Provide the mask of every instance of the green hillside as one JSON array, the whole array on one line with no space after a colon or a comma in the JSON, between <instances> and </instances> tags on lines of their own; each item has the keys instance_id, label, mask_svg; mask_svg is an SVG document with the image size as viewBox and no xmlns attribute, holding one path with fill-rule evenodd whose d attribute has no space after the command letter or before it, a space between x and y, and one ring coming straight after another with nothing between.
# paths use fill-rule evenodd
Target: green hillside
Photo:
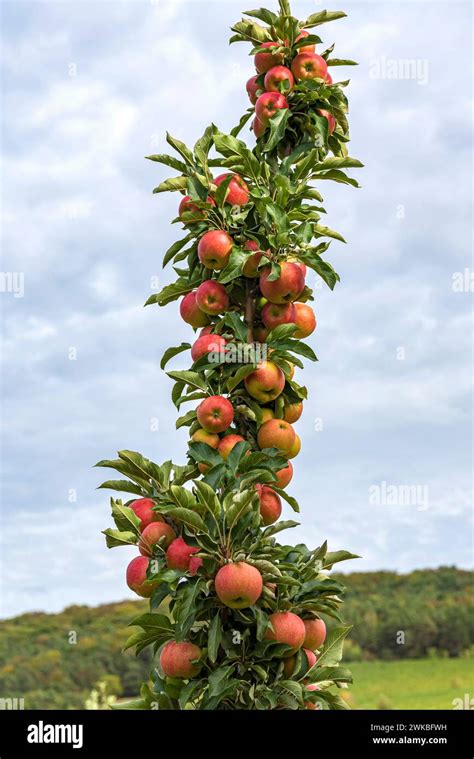
<instances>
[{"instance_id":1,"label":"green hillside","mask_svg":"<svg viewBox=\"0 0 474 759\"><path fill-rule=\"evenodd\" d=\"M419 570L403 576L390 572L357 573L337 576L347 586L344 619L355 626L346 650L346 662L353 662L355 682L351 697L356 708L402 708L408 708L416 702L416 708L443 708L440 704L462 694L471 659L474 642L474 622L473 573L446 567L435 570ZM0 622L0 698L24 698L25 708L70 709L83 708L85 700L97 680L106 675L115 675L116 694L123 697L134 696L149 669L149 652L144 652L138 659L130 652L123 654L121 649L131 630L126 626L132 618L147 608L146 601L128 601L96 607L71 606L59 614L31 613ZM419 659L427 657L436 658L437 663L407 661L402 664L370 660ZM435 684L434 669L441 683Z\"/></svg>"}]
</instances>

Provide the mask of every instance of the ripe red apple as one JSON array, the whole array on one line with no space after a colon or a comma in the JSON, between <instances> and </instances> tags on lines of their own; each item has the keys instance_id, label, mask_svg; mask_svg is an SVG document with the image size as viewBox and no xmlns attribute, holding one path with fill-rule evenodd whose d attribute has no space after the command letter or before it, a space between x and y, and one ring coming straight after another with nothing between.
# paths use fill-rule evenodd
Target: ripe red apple
<instances>
[{"instance_id":1,"label":"ripe red apple","mask_svg":"<svg viewBox=\"0 0 474 759\"><path fill-rule=\"evenodd\" d=\"M197 409L197 418L200 425L205 431L213 433L219 433L227 430L234 418L234 412L233 407L230 401L222 396L214 395L203 400Z\"/></svg>"},{"instance_id":2,"label":"ripe red apple","mask_svg":"<svg viewBox=\"0 0 474 759\"><path fill-rule=\"evenodd\" d=\"M233 244L232 238L223 230L208 230L201 238L198 245L198 257L202 264L207 268L215 270L221 270L227 265Z\"/></svg>"},{"instance_id":3,"label":"ripe red apple","mask_svg":"<svg viewBox=\"0 0 474 759\"><path fill-rule=\"evenodd\" d=\"M322 109L319 109L316 111L318 115L325 117L328 122L328 131L330 136L334 132L336 125L336 120L334 116L326 110Z\"/></svg>"},{"instance_id":4,"label":"ripe red apple","mask_svg":"<svg viewBox=\"0 0 474 759\"><path fill-rule=\"evenodd\" d=\"M236 444L240 442L245 441L245 438L240 435L235 434L231 434L222 438L219 443L217 449L220 454L226 461L230 453Z\"/></svg>"},{"instance_id":5,"label":"ripe red apple","mask_svg":"<svg viewBox=\"0 0 474 759\"><path fill-rule=\"evenodd\" d=\"M238 206L245 205L249 200L249 190L247 185L243 178L239 174L234 174L228 186L226 198L226 202L234 206ZM225 173L215 178L214 183L218 186L231 174Z\"/></svg>"},{"instance_id":6,"label":"ripe red apple","mask_svg":"<svg viewBox=\"0 0 474 759\"><path fill-rule=\"evenodd\" d=\"M280 395L284 388L285 384L285 376L281 369L275 364L269 361L264 361L258 365L257 369L245 378L244 383L247 391L251 397L263 403L274 400Z\"/></svg>"},{"instance_id":7,"label":"ripe red apple","mask_svg":"<svg viewBox=\"0 0 474 759\"><path fill-rule=\"evenodd\" d=\"M256 93L264 91L262 85L258 84L257 81L258 75L255 75L248 80L246 84L246 89L251 103L252 103L254 106L259 95Z\"/></svg>"},{"instance_id":8,"label":"ripe red apple","mask_svg":"<svg viewBox=\"0 0 474 759\"><path fill-rule=\"evenodd\" d=\"M139 544L139 550L142 555L151 557L153 554L153 548L163 537L163 543L159 544L164 547L168 547L170 544L177 536L171 526L164 522L151 522L143 531L140 537Z\"/></svg>"},{"instance_id":9,"label":"ripe red apple","mask_svg":"<svg viewBox=\"0 0 474 759\"><path fill-rule=\"evenodd\" d=\"M261 449L275 447L288 454L295 442L296 435L291 425L282 419L272 419L262 424L257 433L257 441Z\"/></svg>"},{"instance_id":10,"label":"ripe red apple","mask_svg":"<svg viewBox=\"0 0 474 759\"><path fill-rule=\"evenodd\" d=\"M315 44L307 44L309 45L302 46L297 48L298 53L314 53L316 48ZM295 41L296 42L309 36L311 33L305 30L302 30L296 38Z\"/></svg>"},{"instance_id":11,"label":"ripe red apple","mask_svg":"<svg viewBox=\"0 0 474 759\"><path fill-rule=\"evenodd\" d=\"M303 409L303 402L297 402L295 403L287 404L284 408L284 414L283 416L284 420L291 424L295 423L301 416Z\"/></svg>"},{"instance_id":12,"label":"ripe red apple","mask_svg":"<svg viewBox=\"0 0 474 759\"><path fill-rule=\"evenodd\" d=\"M320 55L313 53L299 53L294 59L291 66L292 73L297 80L325 79L327 72L327 63Z\"/></svg>"},{"instance_id":13,"label":"ripe red apple","mask_svg":"<svg viewBox=\"0 0 474 759\"><path fill-rule=\"evenodd\" d=\"M277 471L276 474L277 479L276 482L277 486L283 489L288 485L291 480L293 476L293 467L291 461L288 461L288 466Z\"/></svg>"},{"instance_id":14,"label":"ripe red apple","mask_svg":"<svg viewBox=\"0 0 474 759\"><path fill-rule=\"evenodd\" d=\"M294 78L290 70L284 66L274 66L266 73L264 83L266 92L268 91L280 93L281 91L285 94L291 91L294 86ZM281 90L281 85L285 84L286 89Z\"/></svg>"},{"instance_id":15,"label":"ripe red apple","mask_svg":"<svg viewBox=\"0 0 474 759\"><path fill-rule=\"evenodd\" d=\"M285 96L277 92L266 92L259 96L255 106L255 110L256 116L266 127L274 114L281 109L288 108L288 103Z\"/></svg>"},{"instance_id":16,"label":"ripe red apple","mask_svg":"<svg viewBox=\"0 0 474 759\"><path fill-rule=\"evenodd\" d=\"M207 214L206 210L198 207L195 202L194 203L188 195L181 200L179 205L178 214L185 224L189 221L200 221L206 218ZM182 217L184 213L192 214L192 218L183 221ZM206 202L214 206L215 202L209 195Z\"/></svg>"},{"instance_id":17,"label":"ripe red apple","mask_svg":"<svg viewBox=\"0 0 474 759\"><path fill-rule=\"evenodd\" d=\"M199 337L194 343L191 350L191 356L194 363L203 356L211 352L220 352L225 350L226 341L222 336L214 334L207 334Z\"/></svg>"},{"instance_id":18,"label":"ripe red apple","mask_svg":"<svg viewBox=\"0 0 474 759\"><path fill-rule=\"evenodd\" d=\"M304 621L305 633L304 646L312 650L320 648L324 642L326 637L326 626L323 620L319 619L308 619Z\"/></svg>"},{"instance_id":19,"label":"ripe red apple","mask_svg":"<svg viewBox=\"0 0 474 759\"><path fill-rule=\"evenodd\" d=\"M257 601L261 594L263 589L263 582L261 574L255 567L244 562L238 562L227 564L220 568L215 577L215 587L217 595L223 604L231 608L238 609L246 608L252 605Z\"/></svg>"},{"instance_id":20,"label":"ripe red apple","mask_svg":"<svg viewBox=\"0 0 474 759\"><path fill-rule=\"evenodd\" d=\"M157 512L153 510L155 503L151 498L142 498L136 500L129 505L136 515L140 520L139 528L141 533L151 522L159 522L163 521L161 516Z\"/></svg>"},{"instance_id":21,"label":"ripe red apple","mask_svg":"<svg viewBox=\"0 0 474 759\"><path fill-rule=\"evenodd\" d=\"M184 641L178 642L174 641L170 641L163 646L160 655L160 665L163 672L167 677L180 678L188 679L196 676L200 670L200 664L197 663L201 656L201 649L197 646L189 642Z\"/></svg>"},{"instance_id":22,"label":"ripe red apple","mask_svg":"<svg viewBox=\"0 0 474 759\"><path fill-rule=\"evenodd\" d=\"M277 521L281 515L282 509L281 499L278 495L272 488L265 485L258 484L255 486L259 496L260 506L260 512L264 526L270 525Z\"/></svg>"},{"instance_id":23,"label":"ripe red apple","mask_svg":"<svg viewBox=\"0 0 474 759\"><path fill-rule=\"evenodd\" d=\"M128 587L138 595L144 598L149 598L155 588L159 583L159 581L152 581L148 580L146 575L149 563L149 559L145 556L136 556L129 564L126 571L126 580Z\"/></svg>"},{"instance_id":24,"label":"ripe red apple","mask_svg":"<svg viewBox=\"0 0 474 759\"><path fill-rule=\"evenodd\" d=\"M196 291L193 291L184 296L180 304L180 314L182 319L193 327L195 328L204 327L209 324L209 318L198 306L196 302Z\"/></svg>"},{"instance_id":25,"label":"ripe red apple","mask_svg":"<svg viewBox=\"0 0 474 759\"><path fill-rule=\"evenodd\" d=\"M292 458L296 457L299 453L301 449L301 441L300 437L296 434L295 435L295 440L290 450L287 454L287 457L291 459Z\"/></svg>"},{"instance_id":26,"label":"ripe red apple","mask_svg":"<svg viewBox=\"0 0 474 759\"><path fill-rule=\"evenodd\" d=\"M260 52L255 55L255 66L258 73L264 73L274 66L278 65L283 61L284 57L283 53L267 52ZM259 47L271 49L279 48L280 44L276 42L269 41L261 44Z\"/></svg>"},{"instance_id":27,"label":"ripe red apple","mask_svg":"<svg viewBox=\"0 0 474 759\"><path fill-rule=\"evenodd\" d=\"M278 325L295 322L295 311L292 303L277 304L269 302L263 307L261 316L262 320L266 327L270 330L274 329Z\"/></svg>"},{"instance_id":28,"label":"ripe red apple","mask_svg":"<svg viewBox=\"0 0 474 759\"><path fill-rule=\"evenodd\" d=\"M252 128L254 133L256 137L257 138L261 137L265 132L267 129L268 125L261 122L255 115L255 117L252 123Z\"/></svg>"},{"instance_id":29,"label":"ripe red apple","mask_svg":"<svg viewBox=\"0 0 474 759\"><path fill-rule=\"evenodd\" d=\"M201 428L196 431L192 436L192 442L201 442L206 444L210 446L215 449L217 449L219 442L219 435L210 433Z\"/></svg>"},{"instance_id":30,"label":"ripe red apple","mask_svg":"<svg viewBox=\"0 0 474 759\"><path fill-rule=\"evenodd\" d=\"M270 615L269 620L273 629L269 626L265 634L265 639L276 641L279 643L284 643L292 647L292 651L285 655L284 659L297 651L302 647L305 636L305 629L303 621L298 615L288 611L283 612L277 612Z\"/></svg>"},{"instance_id":31,"label":"ripe red apple","mask_svg":"<svg viewBox=\"0 0 474 759\"><path fill-rule=\"evenodd\" d=\"M296 655L290 657L285 660L284 665L284 671L287 677L291 677L294 673L296 662ZM303 649L308 661L308 668L310 668L317 662L317 658L313 651L305 648Z\"/></svg>"},{"instance_id":32,"label":"ripe red apple","mask_svg":"<svg viewBox=\"0 0 474 759\"><path fill-rule=\"evenodd\" d=\"M280 275L276 280L268 280L272 269L269 267L265 268L261 274L259 283L262 294L272 303L281 304L295 301L301 294L305 286L305 280L303 272L301 268L298 264L291 262L282 262L280 265L281 268Z\"/></svg>"},{"instance_id":33,"label":"ripe red apple","mask_svg":"<svg viewBox=\"0 0 474 759\"><path fill-rule=\"evenodd\" d=\"M268 255L269 249L264 253L260 248L257 242L253 240L247 240L242 249L249 251L255 251L255 253L247 259L242 271L243 275L250 278L255 278L259 276L258 264L260 264L262 257Z\"/></svg>"},{"instance_id":34,"label":"ripe red apple","mask_svg":"<svg viewBox=\"0 0 474 759\"><path fill-rule=\"evenodd\" d=\"M229 299L225 286L215 280L208 279L203 281L196 291L196 302L199 308L207 314L212 315L216 315L221 313L227 309L229 304Z\"/></svg>"},{"instance_id":35,"label":"ripe red apple","mask_svg":"<svg viewBox=\"0 0 474 759\"><path fill-rule=\"evenodd\" d=\"M294 337L299 339L308 337L309 335L313 333L317 325L316 318L313 309L308 305L304 303L295 303L293 308L295 308L293 321L296 325L298 329L294 332Z\"/></svg>"},{"instance_id":36,"label":"ripe red apple","mask_svg":"<svg viewBox=\"0 0 474 759\"><path fill-rule=\"evenodd\" d=\"M166 552L166 561L169 568L185 571L190 570L190 562L193 554L199 551L200 548L186 544L182 537L179 537L171 542ZM200 562L199 566L202 565L202 560L195 556L195 560Z\"/></svg>"}]
</instances>

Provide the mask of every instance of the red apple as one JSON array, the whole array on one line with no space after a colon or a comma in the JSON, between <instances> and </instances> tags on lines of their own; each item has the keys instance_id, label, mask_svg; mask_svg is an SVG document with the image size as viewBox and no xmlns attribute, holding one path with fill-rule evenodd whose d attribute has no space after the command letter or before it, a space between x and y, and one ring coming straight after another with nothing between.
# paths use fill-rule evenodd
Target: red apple
<instances>
[{"instance_id":1,"label":"red apple","mask_svg":"<svg viewBox=\"0 0 474 759\"><path fill-rule=\"evenodd\" d=\"M214 280L203 280L196 292L196 302L199 308L205 313L211 315L216 315L221 313L227 309L229 304L229 299L225 286Z\"/></svg>"},{"instance_id":2,"label":"red apple","mask_svg":"<svg viewBox=\"0 0 474 759\"><path fill-rule=\"evenodd\" d=\"M312 650L320 648L326 639L326 626L323 620L319 619L308 619L304 621L305 633L304 646Z\"/></svg>"},{"instance_id":3,"label":"red apple","mask_svg":"<svg viewBox=\"0 0 474 759\"><path fill-rule=\"evenodd\" d=\"M200 670L200 665L197 663L201 656L201 649L197 646L189 642L184 641L178 642L174 641L170 641L163 646L160 655L160 665L163 672L167 677L188 679L196 676Z\"/></svg>"},{"instance_id":4,"label":"red apple","mask_svg":"<svg viewBox=\"0 0 474 759\"><path fill-rule=\"evenodd\" d=\"M263 91L263 86L257 83L258 74L248 80L246 84L246 88L251 104L255 105L258 95L257 93Z\"/></svg>"},{"instance_id":5,"label":"red apple","mask_svg":"<svg viewBox=\"0 0 474 759\"><path fill-rule=\"evenodd\" d=\"M208 230L201 238L198 245L198 257L202 264L207 268L217 270L221 270L227 265L233 244L232 238L223 230Z\"/></svg>"},{"instance_id":6,"label":"red apple","mask_svg":"<svg viewBox=\"0 0 474 759\"><path fill-rule=\"evenodd\" d=\"M269 253L268 249L265 254L260 248L257 242L253 240L247 240L243 246L244 250L251 251L256 251L253 255L248 258L242 270L243 275L250 278L255 278L259 276L259 272L258 267L263 256L265 256Z\"/></svg>"},{"instance_id":7,"label":"red apple","mask_svg":"<svg viewBox=\"0 0 474 759\"><path fill-rule=\"evenodd\" d=\"M149 564L149 559L144 556L136 556L129 564L126 571L126 580L128 587L138 595L144 598L149 598L159 583L159 581L152 581L148 580L146 575Z\"/></svg>"},{"instance_id":8,"label":"red apple","mask_svg":"<svg viewBox=\"0 0 474 759\"><path fill-rule=\"evenodd\" d=\"M142 498L136 500L129 505L136 515L140 520L139 528L141 532L152 522L159 522L163 521L161 516L157 512L153 510L155 503L151 498Z\"/></svg>"},{"instance_id":9,"label":"red apple","mask_svg":"<svg viewBox=\"0 0 474 759\"><path fill-rule=\"evenodd\" d=\"M210 446L215 449L217 449L220 440L217 434L210 433L201 428L194 432L191 438L193 442L202 442Z\"/></svg>"},{"instance_id":10,"label":"red apple","mask_svg":"<svg viewBox=\"0 0 474 759\"><path fill-rule=\"evenodd\" d=\"M186 223L190 221L200 221L206 218L207 214L206 210L198 207L195 202L193 202L189 196L185 196L181 201L179 205L178 213L183 222ZM186 220L182 219L184 213L192 214L192 218ZM209 195L206 202L214 206L215 202Z\"/></svg>"},{"instance_id":11,"label":"red apple","mask_svg":"<svg viewBox=\"0 0 474 759\"><path fill-rule=\"evenodd\" d=\"M287 422L281 419L272 419L262 424L257 433L257 442L261 449L274 447L280 449L283 453L288 454L291 450L295 442L296 435L291 425Z\"/></svg>"},{"instance_id":12,"label":"red apple","mask_svg":"<svg viewBox=\"0 0 474 759\"><path fill-rule=\"evenodd\" d=\"M294 78L290 70L284 66L274 66L266 73L264 82L266 91L281 93L282 92L285 94L291 91L294 86ZM280 86L284 84L284 89Z\"/></svg>"},{"instance_id":13,"label":"red apple","mask_svg":"<svg viewBox=\"0 0 474 759\"><path fill-rule=\"evenodd\" d=\"M283 489L288 485L291 480L293 476L293 467L291 461L288 461L288 466L277 471L276 474L277 479L276 482L277 486Z\"/></svg>"},{"instance_id":14,"label":"red apple","mask_svg":"<svg viewBox=\"0 0 474 759\"><path fill-rule=\"evenodd\" d=\"M307 337L313 333L317 325L316 318L313 309L308 305L304 303L294 303L294 317L292 321L295 323L298 329L294 332L294 337L299 339Z\"/></svg>"},{"instance_id":15,"label":"red apple","mask_svg":"<svg viewBox=\"0 0 474 759\"><path fill-rule=\"evenodd\" d=\"M249 190L247 184L240 175L234 174L229 183L226 198L226 202L234 206L238 206L245 205L249 200ZM215 178L214 183L218 186L231 174L225 173Z\"/></svg>"},{"instance_id":16,"label":"red apple","mask_svg":"<svg viewBox=\"0 0 474 759\"><path fill-rule=\"evenodd\" d=\"M303 291L305 286L305 280L303 272L300 266L293 262L282 262L280 265L281 268L280 275L276 280L268 280L272 268L266 267L263 271L260 277L260 289L263 295L272 303L281 304L295 301Z\"/></svg>"},{"instance_id":17,"label":"red apple","mask_svg":"<svg viewBox=\"0 0 474 759\"><path fill-rule=\"evenodd\" d=\"M333 84L333 80L329 72L329 70L326 75L325 80L327 84Z\"/></svg>"},{"instance_id":18,"label":"red apple","mask_svg":"<svg viewBox=\"0 0 474 759\"><path fill-rule=\"evenodd\" d=\"M278 110L288 108L288 103L285 96L277 92L266 92L259 96L255 106L256 118L265 125L268 125L270 120Z\"/></svg>"},{"instance_id":19,"label":"red apple","mask_svg":"<svg viewBox=\"0 0 474 759\"><path fill-rule=\"evenodd\" d=\"M269 420L274 418L274 412L271 408L265 407L261 409L262 415L261 424L262 424Z\"/></svg>"},{"instance_id":20,"label":"red apple","mask_svg":"<svg viewBox=\"0 0 474 759\"><path fill-rule=\"evenodd\" d=\"M292 72L296 80L325 79L327 72L327 63L320 55L313 53L299 53L294 59L291 66Z\"/></svg>"},{"instance_id":21,"label":"red apple","mask_svg":"<svg viewBox=\"0 0 474 759\"><path fill-rule=\"evenodd\" d=\"M265 132L267 129L267 125L262 122L255 116L255 117L252 123L252 128L256 137L257 138L261 137Z\"/></svg>"},{"instance_id":22,"label":"red apple","mask_svg":"<svg viewBox=\"0 0 474 759\"><path fill-rule=\"evenodd\" d=\"M284 388L285 384L285 376L281 369L275 364L269 361L264 361L258 365L257 369L245 378L244 383L247 391L251 397L263 403L274 400L280 395Z\"/></svg>"},{"instance_id":23,"label":"red apple","mask_svg":"<svg viewBox=\"0 0 474 759\"><path fill-rule=\"evenodd\" d=\"M253 331L253 336L255 341L261 343L265 343L269 332L263 325L255 325Z\"/></svg>"},{"instance_id":24,"label":"red apple","mask_svg":"<svg viewBox=\"0 0 474 759\"><path fill-rule=\"evenodd\" d=\"M159 544L163 547L168 547L170 544L177 536L171 526L164 522L153 522L144 529L140 537L139 544L139 550L142 555L152 557L154 546L163 538L163 542Z\"/></svg>"},{"instance_id":25,"label":"red apple","mask_svg":"<svg viewBox=\"0 0 474 759\"><path fill-rule=\"evenodd\" d=\"M201 402L197 409L197 418L200 425L205 431L213 433L219 433L225 431L232 423L234 416L234 412L233 407L230 401L222 396L215 395L207 398Z\"/></svg>"},{"instance_id":26,"label":"red apple","mask_svg":"<svg viewBox=\"0 0 474 759\"><path fill-rule=\"evenodd\" d=\"M264 73L274 66L278 65L283 61L284 57L283 53L260 52L255 55L255 66L258 73ZM281 46L278 42L267 41L258 46L269 50L277 48Z\"/></svg>"},{"instance_id":27,"label":"red apple","mask_svg":"<svg viewBox=\"0 0 474 759\"><path fill-rule=\"evenodd\" d=\"M285 660L284 665L284 672L287 677L291 677L294 673L296 662L296 655L290 657ZM316 662L317 658L313 651L303 648L303 650L306 656L309 670Z\"/></svg>"},{"instance_id":28,"label":"red apple","mask_svg":"<svg viewBox=\"0 0 474 759\"><path fill-rule=\"evenodd\" d=\"M319 710L319 707L317 703L308 701L305 701L304 703L307 710ZM308 691L315 691L320 690L320 687L316 684L308 684L305 689Z\"/></svg>"},{"instance_id":29,"label":"red apple","mask_svg":"<svg viewBox=\"0 0 474 759\"><path fill-rule=\"evenodd\" d=\"M283 612L277 612L270 615L269 620L272 627L268 627L264 637L268 640L271 640L286 644L292 647L292 651L287 654L284 658L290 656L302 647L305 636L305 629L303 621L298 615L288 611Z\"/></svg>"},{"instance_id":30,"label":"red apple","mask_svg":"<svg viewBox=\"0 0 474 759\"><path fill-rule=\"evenodd\" d=\"M245 438L240 435L235 434L231 434L222 438L219 443L217 449L220 454L226 461L230 453L237 443L245 441Z\"/></svg>"},{"instance_id":31,"label":"red apple","mask_svg":"<svg viewBox=\"0 0 474 759\"><path fill-rule=\"evenodd\" d=\"M171 542L166 552L166 561L169 568L185 571L190 570L190 562L193 554L199 551L200 548L186 544L182 537L179 537ZM202 560L197 557L193 557L200 562L199 566L202 565Z\"/></svg>"},{"instance_id":32,"label":"red apple","mask_svg":"<svg viewBox=\"0 0 474 759\"><path fill-rule=\"evenodd\" d=\"M315 44L307 44L309 45L302 46L297 48L298 53L314 53L316 48ZM311 33L305 30L302 30L296 38L295 41L296 42L309 36Z\"/></svg>"},{"instance_id":33,"label":"red apple","mask_svg":"<svg viewBox=\"0 0 474 759\"><path fill-rule=\"evenodd\" d=\"M283 416L284 420L291 424L295 423L301 416L303 409L303 402L296 402L289 404L285 405L284 410L284 414Z\"/></svg>"},{"instance_id":34,"label":"red apple","mask_svg":"<svg viewBox=\"0 0 474 759\"><path fill-rule=\"evenodd\" d=\"M287 457L291 459L292 458L296 457L300 451L301 447L301 442L300 438L296 433L295 436L295 440L289 452L287 453Z\"/></svg>"},{"instance_id":35,"label":"red apple","mask_svg":"<svg viewBox=\"0 0 474 759\"><path fill-rule=\"evenodd\" d=\"M183 320L194 328L203 327L209 324L209 316L200 310L196 302L196 291L193 291L184 296L180 304L180 314Z\"/></svg>"},{"instance_id":36,"label":"red apple","mask_svg":"<svg viewBox=\"0 0 474 759\"><path fill-rule=\"evenodd\" d=\"M253 605L257 601L261 594L263 589L263 581L260 572L254 567L244 562L229 563L220 568L215 577L215 585L216 593L221 602L230 608L239 609L246 608Z\"/></svg>"},{"instance_id":37,"label":"red apple","mask_svg":"<svg viewBox=\"0 0 474 759\"><path fill-rule=\"evenodd\" d=\"M277 304L269 302L263 307L261 316L262 320L266 327L270 330L274 329L278 325L295 322L295 311L292 303Z\"/></svg>"},{"instance_id":38,"label":"red apple","mask_svg":"<svg viewBox=\"0 0 474 759\"><path fill-rule=\"evenodd\" d=\"M319 109L316 111L318 115L325 117L328 123L328 131L330 136L334 132L336 125L336 120L334 116L326 110L322 109Z\"/></svg>"},{"instance_id":39,"label":"red apple","mask_svg":"<svg viewBox=\"0 0 474 759\"><path fill-rule=\"evenodd\" d=\"M258 484L255 486L258 493L260 502L260 512L264 526L267 526L272 524L278 520L282 511L282 507L281 500L277 493L270 487Z\"/></svg>"},{"instance_id":40,"label":"red apple","mask_svg":"<svg viewBox=\"0 0 474 759\"><path fill-rule=\"evenodd\" d=\"M191 350L191 356L194 363L203 356L211 352L216 353L225 351L226 341L222 336L214 334L205 334L207 335L200 336L194 343Z\"/></svg>"}]
</instances>

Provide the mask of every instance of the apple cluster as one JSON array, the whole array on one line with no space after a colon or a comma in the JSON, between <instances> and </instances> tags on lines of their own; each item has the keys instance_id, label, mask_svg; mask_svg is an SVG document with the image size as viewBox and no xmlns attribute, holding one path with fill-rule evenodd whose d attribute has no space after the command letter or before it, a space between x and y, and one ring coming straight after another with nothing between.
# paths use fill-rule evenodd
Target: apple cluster
<instances>
[{"instance_id":1,"label":"apple cluster","mask_svg":"<svg viewBox=\"0 0 474 759\"><path fill-rule=\"evenodd\" d=\"M293 90L296 83L314 80L323 81L331 85L333 81L325 59L315 52L316 44L301 45L291 48L286 45L284 53L278 49L282 46L277 42L268 41L261 44L261 51L255 54L255 66L257 73L247 81L246 88L250 101L255 107L255 117L251 126L257 139L265 134L270 125L270 120L279 110L291 107L287 97ZM328 133L332 134L336 126L336 120L332 114L325 109L317 109L318 115L325 117L328 122ZM295 44L310 34L303 29L295 39Z\"/></svg>"}]
</instances>

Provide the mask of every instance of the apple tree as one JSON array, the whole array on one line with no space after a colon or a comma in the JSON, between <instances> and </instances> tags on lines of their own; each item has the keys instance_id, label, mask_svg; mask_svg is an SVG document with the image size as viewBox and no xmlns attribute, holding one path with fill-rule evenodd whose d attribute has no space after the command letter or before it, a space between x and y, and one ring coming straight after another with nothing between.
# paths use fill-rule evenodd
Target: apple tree
<instances>
[{"instance_id":1,"label":"apple tree","mask_svg":"<svg viewBox=\"0 0 474 759\"><path fill-rule=\"evenodd\" d=\"M282 505L298 514L300 506L287 490L301 443L294 427L303 411L308 390L293 375L307 361L317 361L313 348L305 340L316 329L312 289L307 285L308 271L333 290L340 277L324 256L332 240L345 242L340 234L324 224L321 187L327 180L358 187L357 182L345 172L363 165L348 155L347 80L340 81L330 72L354 62L333 57L333 45L325 48L315 29L344 16L343 12L318 11L302 22L293 17L287 0L279 0L279 14L262 8L249 12L233 26L231 41L250 44L257 72L246 84L251 105L229 135L211 124L192 148L167 134L173 153L148 156L176 172L154 189L154 193L173 192L180 198L176 222L183 226L183 235L164 253L163 266L171 264L176 278L146 302L163 307L178 300L182 319L198 332L191 342L167 348L160 363L163 370L175 357L183 368L166 371L172 383L171 398L179 413L175 427L190 429L186 464L155 463L136 452L125 450L97 465L114 469L121 477L100 485L123 494L111 500L114 528L104 530L108 547L136 545L139 552L127 567L127 583L138 595L149 599L150 610L131 621L135 629L127 644L138 653L150 645L155 656L153 669L138 698L121 708L154 709L347 709L347 703L337 692L351 682L351 673L341 665L343 641L350 629L342 623L340 612L342 585L328 574L335 563L356 557L345 550L329 551L326 541L316 548L277 542L277 535L298 525L298 521L281 519ZM250 128L251 148L240 135Z\"/></svg>"}]
</instances>

